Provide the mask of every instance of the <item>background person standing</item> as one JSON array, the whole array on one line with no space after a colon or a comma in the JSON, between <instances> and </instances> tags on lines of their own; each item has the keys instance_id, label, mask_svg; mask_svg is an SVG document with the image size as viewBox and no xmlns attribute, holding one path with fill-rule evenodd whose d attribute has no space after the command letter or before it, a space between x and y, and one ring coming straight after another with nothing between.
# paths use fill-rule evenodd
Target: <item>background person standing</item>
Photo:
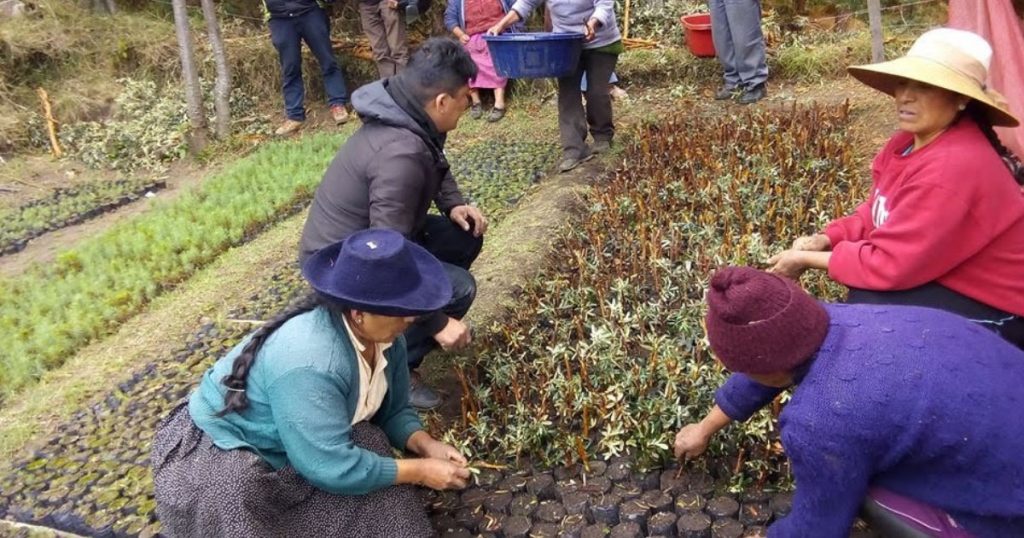
<instances>
[{"instance_id":1,"label":"background person standing","mask_svg":"<svg viewBox=\"0 0 1024 538\"><path fill-rule=\"evenodd\" d=\"M282 79L282 90L285 106L286 120L274 133L279 136L288 135L299 130L306 118L304 104L304 86L302 74L301 42L305 42L319 63L332 118L339 125L348 121L349 117L346 106L349 100L343 74L333 53L330 38L330 20L318 0L263 0L264 7L273 45L278 50Z\"/></svg>"},{"instance_id":2,"label":"background person standing","mask_svg":"<svg viewBox=\"0 0 1024 538\"><path fill-rule=\"evenodd\" d=\"M382 79L395 75L407 65L409 56L404 9L397 0L360 0L359 5L361 26L368 39L379 74Z\"/></svg>"},{"instance_id":3,"label":"background person standing","mask_svg":"<svg viewBox=\"0 0 1024 538\"><path fill-rule=\"evenodd\" d=\"M761 9L760 0L709 0L712 28L712 35L717 58L723 68L724 84L715 94L715 99L720 100L735 98L742 104L750 104L760 100L766 96L766 81L768 76L765 43L761 27Z\"/></svg>"}]
</instances>

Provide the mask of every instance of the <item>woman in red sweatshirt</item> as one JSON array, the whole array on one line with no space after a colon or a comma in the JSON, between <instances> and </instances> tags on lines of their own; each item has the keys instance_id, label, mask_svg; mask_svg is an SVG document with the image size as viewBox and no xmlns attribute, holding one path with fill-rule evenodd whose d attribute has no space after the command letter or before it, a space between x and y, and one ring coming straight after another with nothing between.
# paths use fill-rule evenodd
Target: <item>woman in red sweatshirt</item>
<instances>
[{"instance_id":1,"label":"woman in red sweatshirt","mask_svg":"<svg viewBox=\"0 0 1024 538\"><path fill-rule=\"evenodd\" d=\"M1017 126L1019 122L1006 108L998 94L986 88L985 82L992 49L984 39L970 32L943 28L924 33L902 59L848 69L852 75L866 84L894 96L900 129L873 160L871 195L852 215L831 222L821 234L798 238L791 247L770 259L771 271L796 279L809 267L827 270L831 278L851 288L847 302L918 305L938 308L960 314L999 333L1020 347L1024 347L1024 192L1024 166L1001 144L992 126Z\"/></svg>"}]
</instances>

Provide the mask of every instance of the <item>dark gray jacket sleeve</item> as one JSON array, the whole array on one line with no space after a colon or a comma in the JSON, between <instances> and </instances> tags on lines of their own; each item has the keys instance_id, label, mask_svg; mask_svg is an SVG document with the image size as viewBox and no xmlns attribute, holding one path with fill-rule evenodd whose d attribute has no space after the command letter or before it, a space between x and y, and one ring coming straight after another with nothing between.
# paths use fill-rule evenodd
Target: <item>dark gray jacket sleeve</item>
<instances>
[{"instance_id":1,"label":"dark gray jacket sleeve","mask_svg":"<svg viewBox=\"0 0 1024 538\"><path fill-rule=\"evenodd\" d=\"M440 211L446 215L455 207L467 204L461 193L455 180L449 168L445 173L441 181L438 194L435 199L435 203Z\"/></svg>"},{"instance_id":2,"label":"dark gray jacket sleeve","mask_svg":"<svg viewBox=\"0 0 1024 538\"><path fill-rule=\"evenodd\" d=\"M369 183L369 215L370 227L388 228L400 232L408 238L411 236L416 219L419 202L424 196L428 170L424 168L421 152L414 149L403 148L401 143L396 142L381 148L373 163L367 170Z\"/></svg>"}]
</instances>

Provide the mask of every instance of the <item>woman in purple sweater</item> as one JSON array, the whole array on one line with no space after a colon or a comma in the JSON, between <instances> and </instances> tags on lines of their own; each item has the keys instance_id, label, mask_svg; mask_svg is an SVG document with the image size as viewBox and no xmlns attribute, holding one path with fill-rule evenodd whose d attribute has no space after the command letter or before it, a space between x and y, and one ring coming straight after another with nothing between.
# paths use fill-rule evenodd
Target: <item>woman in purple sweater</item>
<instances>
[{"instance_id":1,"label":"woman in purple sweater","mask_svg":"<svg viewBox=\"0 0 1024 538\"><path fill-rule=\"evenodd\" d=\"M714 275L708 294L707 333L714 353L733 374L715 396L719 410L733 419L744 419L781 390L796 385L779 419L781 440L797 483L791 514L769 527L769 537L846 537L862 505L871 524L883 531L886 525L917 531L917 535L951 537L1024 537L1024 419L1020 413L1024 397L1024 352L992 333L956 315L933 309L909 306L820 304L789 279L749 268L725 268ZM693 433L691 424L676 437L676 456L695 457L706 448L708 438Z\"/></svg>"}]
</instances>

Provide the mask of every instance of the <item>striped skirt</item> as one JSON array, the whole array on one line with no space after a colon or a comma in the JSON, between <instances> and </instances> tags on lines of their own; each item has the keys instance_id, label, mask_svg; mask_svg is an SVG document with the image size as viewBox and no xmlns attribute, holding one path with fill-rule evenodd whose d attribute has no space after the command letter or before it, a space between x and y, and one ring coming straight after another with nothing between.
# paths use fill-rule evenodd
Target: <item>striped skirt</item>
<instances>
[{"instance_id":1,"label":"striped skirt","mask_svg":"<svg viewBox=\"0 0 1024 538\"><path fill-rule=\"evenodd\" d=\"M182 404L161 424L155 436L151 455L158 515L163 535L173 537L215 536L232 537L296 537L357 536L361 538L404 536L417 537L435 535L427 516L422 491L410 485L393 486L362 496L336 495L317 488L304 479L290 465L276 471L257 455L246 450L224 450L216 447L208 436L193 424L186 405ZM388 457L392 455L387 437L377 426L363 422L353 426L352 435L355 445Z\"/></svg>"}]
</instances>

